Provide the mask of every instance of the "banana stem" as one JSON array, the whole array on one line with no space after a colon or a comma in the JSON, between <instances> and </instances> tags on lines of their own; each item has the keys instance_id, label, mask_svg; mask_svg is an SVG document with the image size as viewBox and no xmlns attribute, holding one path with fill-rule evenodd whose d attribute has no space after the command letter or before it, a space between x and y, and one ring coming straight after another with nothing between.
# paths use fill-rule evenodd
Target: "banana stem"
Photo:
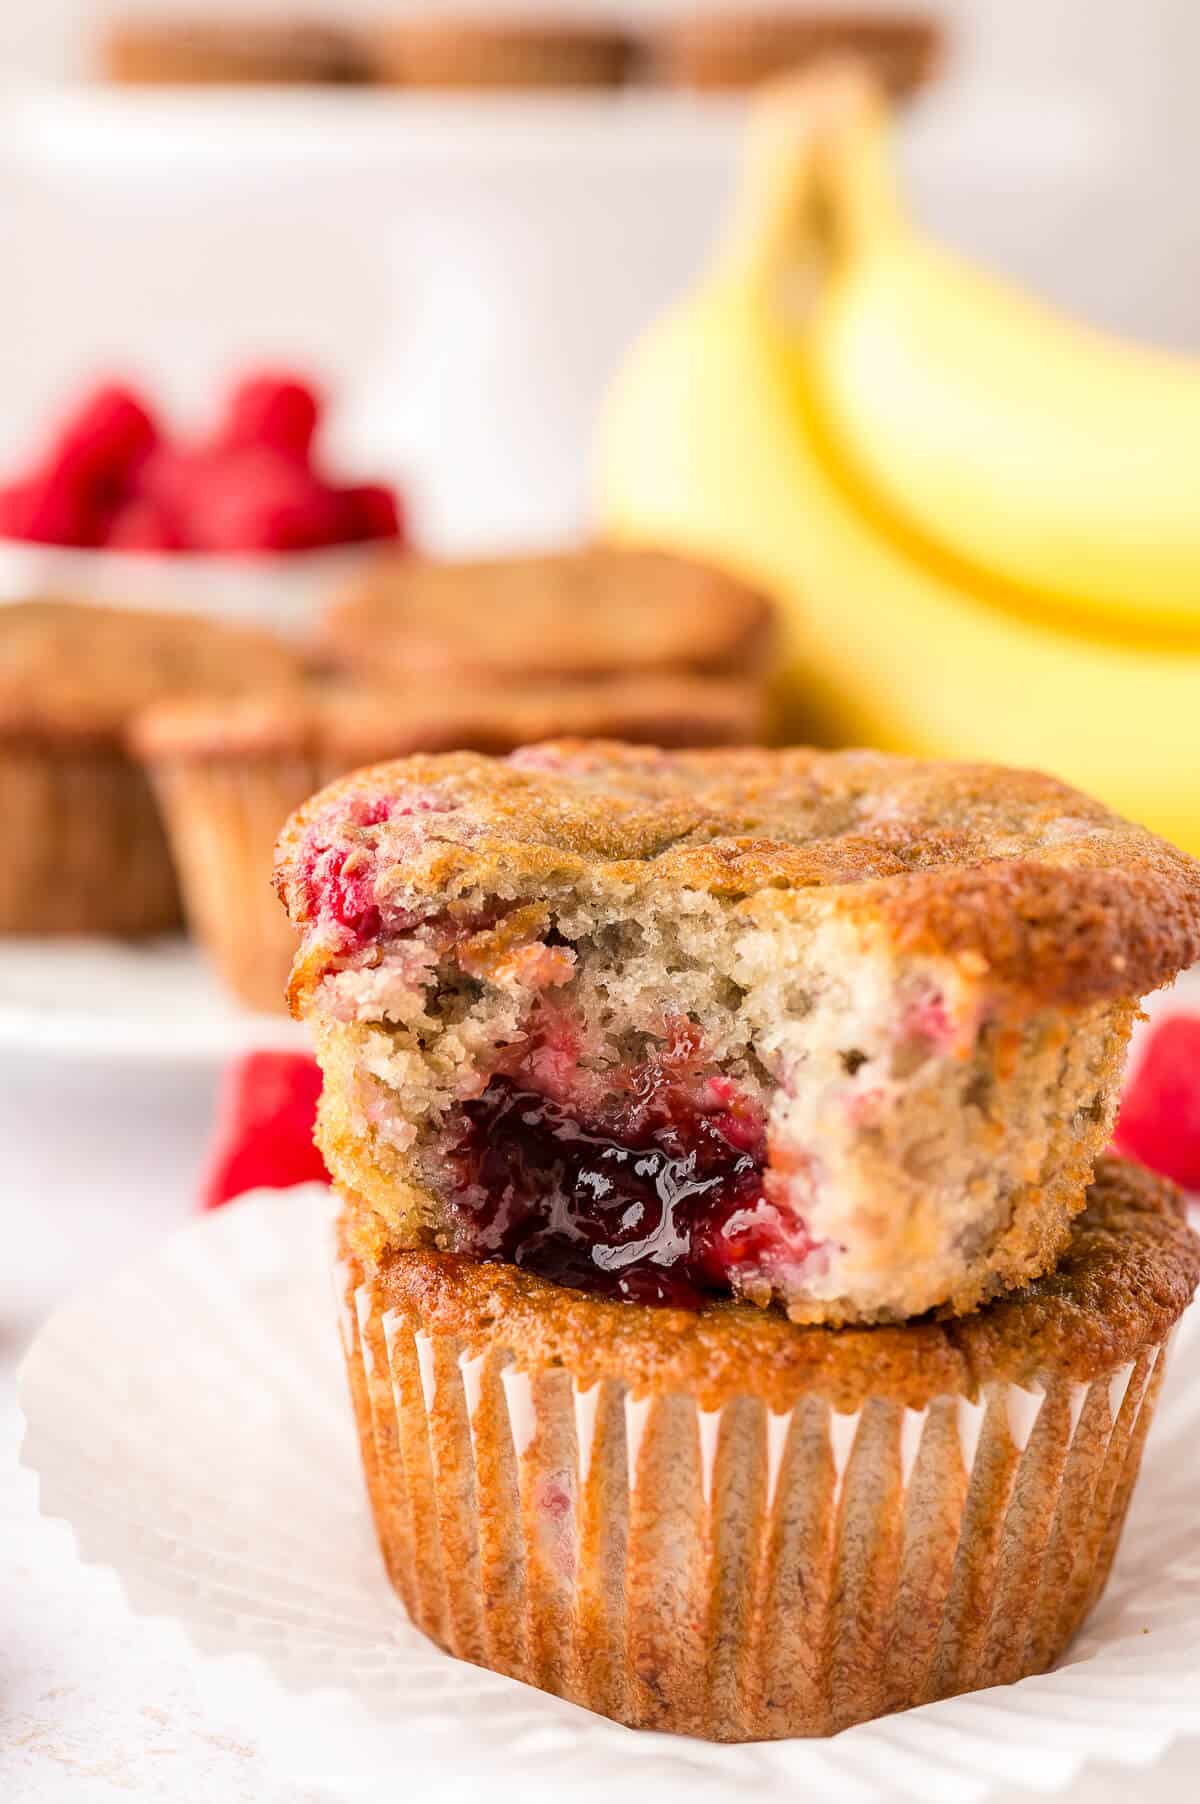
<instances>
[{"instance_id":1,"label":"banana stem","mask_svg":"<svg viewBox=\"0 0 1200 1804\"><path fill-rule=\"evenodd\" d=\"M830 64L812 73L768 86L752 111L733 208L717 250L718 276L769 295L783 277L847 258L868 237L902 221L893 168L888 114L882 95L859 65Z\"/></svg>"}]
</instances>

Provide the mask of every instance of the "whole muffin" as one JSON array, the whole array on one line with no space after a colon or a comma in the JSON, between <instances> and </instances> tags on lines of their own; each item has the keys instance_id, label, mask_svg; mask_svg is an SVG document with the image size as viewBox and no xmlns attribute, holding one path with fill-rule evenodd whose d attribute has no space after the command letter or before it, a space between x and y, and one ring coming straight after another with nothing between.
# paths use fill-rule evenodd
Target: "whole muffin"
<instances>
[{"instance_id":1,"label":"whole muffin","mask_svg":"<svg viewBox=\"0 0 1200 1804\"><path fill-rule=\"evenodd\" d=\"M1065 785L1032 773L815 750L681 752L560 741L498 759L421 756L367 770L311 798L281 838L279 886L302 939L290 986L295 1010L311 1022L325 1079L320 1142L335 1180L362 1199L359 1252L433 1246L639 1301L693 1300L714 1291L783 1307L795 1322L900 1321L938 1307L962 1311L1053 1266L1112 1127L1128 1034L1140 1000L1200 952L1200 865Z\"/></svg>"},{"instance_id":2,"label":"whole muffin","mask_svg":"<svg viewBox=\"0 0 1200 1804\"><path fill-rule=\"evenodd\" d=\"M328 21L234 17L152 18L143 14L115 20L105 31L98 47L99 72L110 81L125 84L339 84L365 81L369 71L365 45L357 33Z\"/></svg>"},{"instance_id":3,"label":"whole muffin","mask_svg":"<svg viewBox=\"0 0 1200 1804\"><path fill-rule=\"evenodd\" d=\"M447 12L439 8L436 13L401 16L377 27L372 36L375 77L402 86L439 89L504 90L607 88L622 84L631 69L636 45L633 36L615 23L550 17L489 15Z\"/></svg>"},{"instance_id":4,"label":"whole muffin","mask_svg":"<svg viewBox=\"0 0 1200 1804\"><path fill-rule=\"evenodd\" d=\"M596 545L577 551L454 562L383 553L371 561L349 591L329 608L318 630L318 649L335 665L369 681L434 679L583 681L630 675L764 675L770 662L774 638L772 609L763 597L715 569L664 552Z\"/></svg>"},{"instance_id":5,"label":"whole muffin","mask_svg":"<svg viewBox=\"0 0 1200 1804\"><path fill-rule=\"evenodd\" d=\"M796 11L692 11L664 23L655 39L657 65L668 83L700 90L744 89L831 58L851 58L864 62L883 88L895 97L905 97L937 75L943 48L943 30L932 15L882 9L847 12L817 7Z\"/></svg>"},{"instance_id":6,"label":"whole muffin","mask_svg":"<svg viewBox=\"0 0 1200 1804\"><path fill-rule=\"evenodd\" d=\"M287 819L315 790L358 766L419 751L463 749L499 754L559 732L681 746L740 745L761 738L765 709L764 685L751 677L633 676L568 684L514 680L498 686L424 683L371 688L354 682L309 682L281 692L194 697L160 703L137 718L130 743L150 775L166 824L189 925L238 999L258 1010L283 1012L296 937L271 884L275 841Z\"/></svg>"},{"instance_id":7,"label":"whole muffin","mask_svg":"<svg viewBox=\"0 0 1200 1804\"><path fill-rule=\"evenodd\" d=\"M1200 1244L1185 1226L1172 1188L1136 1167L1104 1162L1056 1270L963 1321L840 1330L795 1326L777 1313L714 1299L696 1311L605 1301L515 1269L438 1252L386 1252L364 1264L354 1197L343 1212L343 1336L368 1485L387 1573L417 1626L455 1655L524 1680L628 1724L731 1741L833 1733L864 1718L1043 1671L1054 1663L1101 1594L1114 1556L1162 1380L1169 1337L1200 1277Z\"/></svg>"},{"instance_id":8,"label":"whole muffin","mask_svg":"<svg viewBox=\"0 0 1200 1804\"><path fill-rule=\"evenodd\" d=\"M0 607L0 805L6 822L7 850L0 872L0 933L39 935L56 933L138 935L163 931L179 924L179 895L161 821L145 774L125 748L130 720L155 698L175 693L228 691L288 681L299 666L292 652L266 635L178 615L162 615L45 599Z\"/></svg>"}]
</instances>

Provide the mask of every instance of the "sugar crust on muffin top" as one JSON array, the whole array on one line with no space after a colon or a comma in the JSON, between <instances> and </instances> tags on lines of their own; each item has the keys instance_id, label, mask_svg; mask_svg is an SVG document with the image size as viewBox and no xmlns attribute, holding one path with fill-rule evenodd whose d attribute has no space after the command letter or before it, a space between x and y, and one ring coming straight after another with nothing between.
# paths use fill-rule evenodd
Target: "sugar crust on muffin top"
<instances>
[{"instance_id":1,"label":"sugar crust on muffin top","mask_svg":"<svg viewBox=\"0 0 1200 1804\"><path fill-rule=\"evenodd\" d=\"M369 1260L397 1247L440 1248L628 1300L699 1303L715 1292L783 1306L794 1321L890 1321L941 1308L961 1311L1053 1267L1112 1126L1127 1036L1139 998L1200 954L1200 866L1062 783L1032 773L811 750L688 753L562 740L500 759L420 756L364 771L314 797L290 822L279 845L278 884L302 940L292 976L293 1007L312 1021L326 1078L320 1138L334 1177L358 1198L356 1247Z\"/></svg>"}]
</instances>

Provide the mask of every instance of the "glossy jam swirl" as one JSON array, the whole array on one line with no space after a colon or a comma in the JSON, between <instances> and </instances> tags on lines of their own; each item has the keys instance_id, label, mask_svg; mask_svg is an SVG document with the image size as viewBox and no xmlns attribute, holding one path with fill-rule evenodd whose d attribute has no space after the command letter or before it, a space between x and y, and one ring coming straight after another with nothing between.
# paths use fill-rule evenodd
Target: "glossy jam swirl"
<instances>
[{"instance_id":1,"label":"glossy jam swirl","mask_svg":"<svg viewBox=\"0 0 1200 1804\"><path fill-rule=\"evenodd\" d=\"M761 1126L721 1104L718 1079L711 1109L667 1084L614 1106L602 1122L583 1124L564 1104L501 1076L464 1108L465 1128L450 1157L455 1176L456 1250L479 1260L509 1262L558 1283L626 1301L696 1308L715 1293L729 1293L733 1268L758 1258L775 1238L776 1211L763 1194L765 1148Z\"/></svg>"}]
</instances>

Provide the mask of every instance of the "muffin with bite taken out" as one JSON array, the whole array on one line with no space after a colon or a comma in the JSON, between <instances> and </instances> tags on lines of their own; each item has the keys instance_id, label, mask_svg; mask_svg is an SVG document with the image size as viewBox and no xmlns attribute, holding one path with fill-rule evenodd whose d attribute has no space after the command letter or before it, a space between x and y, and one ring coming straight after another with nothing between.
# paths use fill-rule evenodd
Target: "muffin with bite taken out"
<instances>
[{"instance_id":1,"label":"muffin with bite taken out","mask_svg":"<svg viewBox=\"0 0 1200 1804\"><path fill-rule=\"evenodd\" d=\"M1200 952L1200 866L1062 784L1030 773L809 750L696 752L560 741L499 758L419 756L359 773L307 802L281 838L277 881L301 940L290 988L325 1070L320 1145L341 1194L346 1345L369 1483L388 1571L417 1622L451 1650L635 1723L730 1739L827 1732L878 1712L1042 1669L1058 1655L1102 1587L1133 1482L1170 1331L1198 1279L1198 1251L1169 1188L1099 1159L1110 1137L1127 1037L1140 999Z\"/></svg>"}]
</instances>

